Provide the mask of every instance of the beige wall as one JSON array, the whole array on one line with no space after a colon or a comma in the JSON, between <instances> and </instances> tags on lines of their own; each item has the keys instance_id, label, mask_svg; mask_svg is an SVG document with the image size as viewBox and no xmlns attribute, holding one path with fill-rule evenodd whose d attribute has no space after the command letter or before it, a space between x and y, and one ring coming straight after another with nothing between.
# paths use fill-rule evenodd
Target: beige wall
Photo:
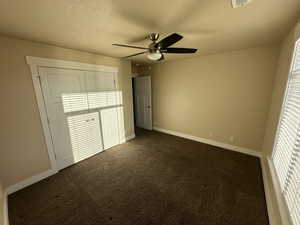
<instances>
[{"instance_id":1,"label":"beige wall","mask_svg":"<svg viewBox=\"0 0 300 225\"><path fill-rule=\"evenodd\" d=\"M213 140L259 151L261 151L262 147L267 116L269 109L275 71L278 57L279 49L277 46L267 46L243 50L174 61L155 64L152 69L153 107L153 116L154 126L180 132L199 137ZM230 136L234 136L234 141L230 142Z\"/></svg>"},{"instance_id":2,"label":"beige wall","mask_svg":"<svg viewBox=\"0 0 300 225\"><path fill-rule=\"evenodd\" d=\"M135 75L149 75L151 71L151 65L149 64L133 63L132 64L132 73Z\"/></svg>"},{"instance_id":3,"label":"beige wall","mask_svg":"<svg viewBox=\"0 0 300 225\"><path fill-rule=\"evenodd\" d=\"M300 38L300 21L291 32L290 32L282 43L280 51L280 55L277 68L276 77L274 83L274 87L272 97L271 106L269 111L267 124L266 128L264 141L263 148L264 153L269 156L272 154L273 145L276 134L277 125L279 120L280 114L286 86L286 84L289 73L294 47L296 40Z\"/></svg>"},{"instance_id":4,"label":"beige wall","mask_svg":"<svg viewBox=\"0 0 300 225\"><path fill-rule=\"evenodd\" d=\"M79 51L61 48L43 44L0 36L0 100L1 104L0 113L0 122L1 126L0 133L1 152L0 163L0 177L3 181L5 187L11 185L49 169L49 161L39 115L29 68L25 62L25 56L34 56L76 61L86 63L115 66L119 68L120 83L124 96L125 131L127 136L132 135L134 131L132 107L131 70L131 65L130 61L122 61L118 59Z\"/></svg>"},{"instance_id":5,"label":"beige wall","mask_svg":"<svg viewBox=\"0 0 300 225\"><path fill-rule=\"evenodd\" d=\"M277 126L280 114L282 103L284 96L286 84L289 72L292 54L294 45L294 41L293 32L291 32L285 39L281 47L280 56L278 62L276 77L274 83L274 87L272 96L272 100L267 122L265 137L263 147L264 154L271 155L272 151L273 144L276 133Z\"/></svg>"}]
</instances>

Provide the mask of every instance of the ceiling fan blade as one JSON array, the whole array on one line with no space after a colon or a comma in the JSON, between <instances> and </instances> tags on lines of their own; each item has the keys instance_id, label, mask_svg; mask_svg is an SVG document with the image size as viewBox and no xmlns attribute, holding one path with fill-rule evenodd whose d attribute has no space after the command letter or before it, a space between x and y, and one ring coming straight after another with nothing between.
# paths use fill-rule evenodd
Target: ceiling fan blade
<instances>
[{"instance_id":1,"label":"ceiling fan blade","mask_svg":"<svg viewBox=\"0 0 300 225\"><path fill-rule=\"evenodd\" d=\"M163 53L161 57L159 60L156 61L160 61L165 59Z\"/></svg>"},{"instance_id":2,"label":"ceiling fan blade","mask_svg":"<svg viewBox=\"0 0 300 225\"><path fill-rule=\"evenodd\" d=\"M183 38L184 37L176 33L174 33L170 35L158 42L155 46L157 48L159 48L164 49L174 44Z\"/></svg>"},{"instance_id":3,"label":"ceiling fan blade","mask_svg":"<svg viewBox=\"0 0 300 225\"><path fill-rule=\"evenodd\" d=\"M148 51L143 51L145 52L142 52L134 54L127 56L126 56L122 58L127 58L139 55L146 53Z\"/></svg>"},{"instance_id":4,"label":"ceiling fan blade","mask_svg":"<svg viewBox=\"0 0 300 225\"><path fill-rule=\"evenodd\" d=\"M111 45L122 47L134 48L139 49L148 49L148 48L136 46L127 45L121 44L113 44Z\"/></svg>"},{"instance_id":5,"label":"ceiling fan blade","mask_svg":"<svg viewBox=\"0 0 300 225\"><path fill-rule=\"evenodd\" d=\"M171 53L186 54L193 53L197 52L197 49L191 48L168 48L164 49L161 49L161 52L167 53Z\"/></svg>"}]
</instances>

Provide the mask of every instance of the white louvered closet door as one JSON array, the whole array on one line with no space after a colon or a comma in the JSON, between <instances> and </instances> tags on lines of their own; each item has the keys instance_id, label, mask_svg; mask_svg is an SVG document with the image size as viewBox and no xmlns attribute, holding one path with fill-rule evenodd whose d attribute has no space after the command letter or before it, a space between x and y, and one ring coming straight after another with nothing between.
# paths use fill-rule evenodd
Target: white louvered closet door
<instances>
[{"instance_id":1,"label":"white louvered closet door","mask_svg":"<svg viewBox=\"0 0 300 225\"><path fill-rule=\"evenodd\" d=\"M122 92L116 89L115 73L105 72L84 71L52 68L39 68L44 98L48 116L54 151L56 155L56 161L59 169L62 169L102 151L125 141L123 110Z\"/></svg>"},{"instance_id":2,"label":"white louvered closet door","mask_svg":"<svg viewBox=\"0 0 300 225\"><path fill-rule=\"evenodd\" d=\"M300 225L300 42L298 41L295 49L291 72L289 76L285 97L277 132L272 159L280 183L281 191L286 203L291 220L294 225Z\"/></svg>"},{"instance_id":3,"label":"white louvered closet door","mask_svg":"<svg viewBox=\"0 0 300 225\"><path fill-rule=\"evenodd\" d=\"M58 169L62 169L73 164L79 160L74 158L76 150L73 150L70 135L70 131L68 117L80 113L88 113L88 107L87 96L85 93L85 86L84 75L82 71L50 68L39 68L39 72L41 79L42 88L49 121L49 126L52 139L53 147L56 156L56 160Z\"/></svg>"}]
</instances>

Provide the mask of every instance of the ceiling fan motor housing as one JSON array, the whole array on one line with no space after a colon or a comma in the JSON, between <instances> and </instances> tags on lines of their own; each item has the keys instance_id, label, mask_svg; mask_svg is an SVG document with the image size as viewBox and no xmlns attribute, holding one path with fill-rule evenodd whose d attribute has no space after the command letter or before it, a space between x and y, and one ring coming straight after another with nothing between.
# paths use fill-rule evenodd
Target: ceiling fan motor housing
<instances>
[{"instance_id":1,"label":"ceiling fan motor housing","mask_svg":"<svg viewBox=\"0 0 300 225\"><path fill-rule=\"evenodd\" d=\"M159 51L159 47L158 49L155 42L154 42L150 44L149 47L149 51L150 53Z\"/></svg>"},{"instance_id":2,"label":"ceiling fan motor housing","mask_svg":"<svg viewBox=\"0 0 300 225\"><path fill-rule=\"evenodd\" d=\"M159 38L159 34L157 33L152 33L149 35L149 39L154 42L158 40Z\"/></svg>"}]
</instances>

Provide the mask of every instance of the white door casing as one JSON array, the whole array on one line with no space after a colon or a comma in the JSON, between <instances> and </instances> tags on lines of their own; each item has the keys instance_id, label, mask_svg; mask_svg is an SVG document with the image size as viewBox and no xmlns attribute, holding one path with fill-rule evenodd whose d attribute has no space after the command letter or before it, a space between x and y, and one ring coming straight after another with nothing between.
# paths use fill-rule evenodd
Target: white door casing
<instances>
[{"instance_id":1,"label":"white door casing","mask_svg":"<svg viewBox=\"0 0 300 225\"><path fill-rule=\"evenodd\" d=\"M152 110L151 89L151 77L149 76L143 76L139 77L135 77L134 80L134 85L135 91L134 89L135 99L135 108L136 126L142 128L150 130L152 130Z\"/></svg>"}]
</instances>

